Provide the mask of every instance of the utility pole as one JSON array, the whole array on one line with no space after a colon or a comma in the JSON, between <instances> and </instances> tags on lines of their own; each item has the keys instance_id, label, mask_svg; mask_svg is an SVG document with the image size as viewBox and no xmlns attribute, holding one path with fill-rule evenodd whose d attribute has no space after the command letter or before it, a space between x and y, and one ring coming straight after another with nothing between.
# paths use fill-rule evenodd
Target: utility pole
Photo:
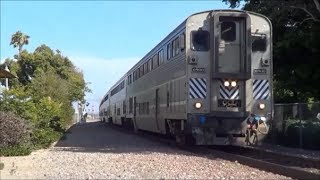
<instances>
[{"instance_id":1,"label":"utility pole","mask_svg":"<svg viewBox=\"0 0 320 180\"><path fill-rule=\"evenodd\" d=\"M78 123L82 123L82 104L79 100L78 105L78 113L79 111L78 119Z\"/></svg>"},{"instance_id":2,"label":"utility pole","mask_svg":"<svg viewBox=\"0 0 320 180\"><path fill-rule=\"evenodd\" d=\"M6 90L9 90L8 79L7 77L6 80ZM5 69L8 73L9 71L10 73L10 71L7 65L6 64Z\"/></svg>"}]
</instances>

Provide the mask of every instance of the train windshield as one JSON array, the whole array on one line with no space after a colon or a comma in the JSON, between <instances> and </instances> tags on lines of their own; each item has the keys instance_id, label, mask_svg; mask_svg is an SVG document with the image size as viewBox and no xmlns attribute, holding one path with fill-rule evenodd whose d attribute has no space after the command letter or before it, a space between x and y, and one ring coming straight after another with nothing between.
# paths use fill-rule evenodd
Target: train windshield
<instances>
[{"instance_id":1,"label":"train windshield","mask_svg":"<svg viewBox=\"0 0 320 180\"><path fill-rule=\"evenodd\" d=\"M230 21L225 21L221 23L221 39L222 39L227 42L231 42L235 40L236 38L236 24L234 22Z\"/></svg>"},{"instance_id":2,"label":"train windshield","mask_svg":"<svg viewBox=\"0 0 320 180\"><path fill-rule=\"evenodd\" d=\"M209 50L210 42L210 33L207 31L203 30L200 28L199 30L191 32L191 36L192 40L191 39L192 44L191 45L191 49L197 51L207 51Z\"/></svg>"},{"instance_id":3,"label":"train windshield","mask_svg":"<svg viewBox=\"0 0 320 180\"><path fill-rule=\"evenodd\" d=\"M267 44L267 40L265 39L267 39L265 34L252 34L252 51L265 51L266 49Z\"/></svg>"}]
</instances>

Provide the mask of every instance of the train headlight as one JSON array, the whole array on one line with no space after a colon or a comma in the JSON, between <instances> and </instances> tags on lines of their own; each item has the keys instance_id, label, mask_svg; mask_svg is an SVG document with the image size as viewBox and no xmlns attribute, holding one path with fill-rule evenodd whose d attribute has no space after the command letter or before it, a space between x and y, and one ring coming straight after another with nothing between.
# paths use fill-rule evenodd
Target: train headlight
<instances>
[{"instance_id":1,"label":"train headlight","mask_svg":"<svg viewBox=\"0 0 320 180\"><path fill-rule=\"evenodd\" d=\"M225 81L224 84L224 86L229 87L230 86L230 82L229 81Z\"/></svg>"},{"instance_id":2,"label":"train headlight","mask_svg":"<svg viewBox=\"0 0 320 180\"><path fill-rule=\"evenodd\" d=\"M265 109L265 104L264 103L260 103L259 106L259 107L261 110Z\"/></svg>"},{"instance_id":3,"label":"train headlight","mask_svg":"<svg viewBox=\"0 0 320 180\"><path fill-rule=\"evenodd\" d=\"M236 81L232 81L231 84L232 87L236 87L237 86L237 82Z\"/></svg>"},{"instance_id":4,"label":"train headlight","mask_svg":"<svg viewBox=\"0 0 320 180\"><path fill-rule=\"evenodd\" d=\"M194 105L196 109L200 109L202 106L203 105L199 102L196 102L198 103L194 103L196 104Z\"/></svg>"}]
</instances>

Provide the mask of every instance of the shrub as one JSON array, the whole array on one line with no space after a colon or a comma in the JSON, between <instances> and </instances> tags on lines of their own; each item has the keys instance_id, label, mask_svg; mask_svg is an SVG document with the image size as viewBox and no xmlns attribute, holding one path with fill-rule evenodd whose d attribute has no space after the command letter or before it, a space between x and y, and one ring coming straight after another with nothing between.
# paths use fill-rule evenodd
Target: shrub
<instances>
[{"instance_id":1,"label":"shrub","mask_svg":"<svg viewBox=\"0 0 320 180\"><path fill-rule=\"evenodd\" d=\"M17 145L19 146L14 146L10 147L0 148L0 155L5 156L21 156L28 155L32 152L32 148L30 146L22 145Z\"/></svg>"},{"instance_id":2,"label":"shrub","mask_svg":"<svg viewBox=\"0 0 320 180\"><path fill-rule=\"evenodd\" d=\"M31 153L30 142L30 131L29 124L23 119L11 112L0 112L0 155L7 156L27 155Z\"/></svg>"},{"instance_id":3,"label":"shrub","mask_svg":"<svg viewBox=\"0 0 320 180\"><path fill-rule=\"evenodd\" d=\"M50 128L46 128L44 129L35 129L32 134L32 142L34 145L35 149L44 148L46 148L50 146L50 144L58 140L62 135L62 133L57 132Z\"/></svg>"},{"instance_id":4,"label":"shrub","mask_svg":"<svg viewBox=\"0 0 320 180\"><path fill-rule=\"evenodd\" d=\"M320 148L320 124L316 122L304 122L302 126L302 140L303 148L319 150ZM285 145L296 147L299 147L300 134L300 130L299 126L300 126L299 122L296 122L289 125L286 133L285 140Z\"/></svg>"},{"instance_id":5,"label":"shrub","mask_svg":"<svg viewBox=\"0 0 320 180\"><path fill-rule=\"evenodd\" d=\"M7 147L17 146L18 145L28 143L30 139L30 130L26 121L18 116L11 112L0 112L0 133L1 131L0 138L0 148Z\"/></svg>"},{"instance_id":6,"label":"shrub","mask_svg":"<svg viewBox=\"0 0 320 180\"><path fill-rule=\"evenodd\" d=\"M33 98L27 93L25 88L21 87L18 87L14 89L10 89L9 91L5 90L0 98L1 98L0 109L0 111L9 112L13 112L13 113L18 115L22 118L26 120L31 123L33 123L39 119L38 115L37 114L37 109L36 104L37 103L33 102Z\"/></svg>"}]
</instances>

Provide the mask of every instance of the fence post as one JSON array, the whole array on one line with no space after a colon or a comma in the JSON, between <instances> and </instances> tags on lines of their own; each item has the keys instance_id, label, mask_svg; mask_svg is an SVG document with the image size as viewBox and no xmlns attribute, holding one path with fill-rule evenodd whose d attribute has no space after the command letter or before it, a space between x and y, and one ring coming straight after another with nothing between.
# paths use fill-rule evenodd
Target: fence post
<instances>
[{"instance_id":1,"label":"fence post","mask_svg":"<svg viewBox=\"0 0 320 180\"><path fill-rule=\"evenodd\" d=\"M298 106L299 112L298 110L299 116L299 148L302 148L303 144L302 139L302 108L301 104L298 104Z\"/></svg>"}]
</instances>

